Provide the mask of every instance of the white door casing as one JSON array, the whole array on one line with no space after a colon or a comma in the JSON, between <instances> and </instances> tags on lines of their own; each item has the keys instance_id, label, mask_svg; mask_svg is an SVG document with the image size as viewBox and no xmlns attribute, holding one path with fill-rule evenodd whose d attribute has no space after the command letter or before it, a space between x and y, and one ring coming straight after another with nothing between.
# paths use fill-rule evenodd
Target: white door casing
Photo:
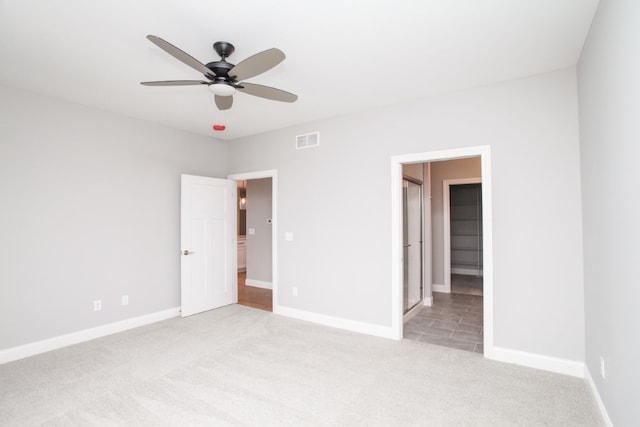
<instances>
[{"instance_id":1,"label":"white door casing","mask_svg":"<svg viewBox=\"0 0 640 427\"><path fill-rule=\"evenodd\" d=\"M282 314L281 308L278 302L278 213L278 204L277 191L278 187L277 170L266 170L231 174L226 177L235 182L242 180L247 180L271 178L272 182L272 271L272 280L271 284L272 294L272 301L273 313ZM236 302L237 300L237 283L236 285Z\"/></svg>"},{"instance_id":2,"label":"white door casing","mask_svg":"<svg viewBox=\"0 0 640 427\"><path fill-rule=\"evenodd\" d=\"M237 290L236 259L237 255L236 216L235 202L236 198L236 187L234 181L189 175L181 175L181 313L183 317L237 302Z\"/></svg>"},{"instance_id":3,"label":"white door casing","mask_svg":"<svg viewBox=\"0 0 640 427\"><path fill-rule=\"evenodd\" d=\"M391 239L392 243L391 254L391 320L392 337L400 340L403 336L403 315L402 311L403 295L403 274L402 207L402 165L412 163L422 163L480 156L481 161L483 229L483 283L484 357L492 359L496 357L494 346L493 268L492 217L491 147L487 145L436 151L391 156Z\"/></svg>"}]
</instances>

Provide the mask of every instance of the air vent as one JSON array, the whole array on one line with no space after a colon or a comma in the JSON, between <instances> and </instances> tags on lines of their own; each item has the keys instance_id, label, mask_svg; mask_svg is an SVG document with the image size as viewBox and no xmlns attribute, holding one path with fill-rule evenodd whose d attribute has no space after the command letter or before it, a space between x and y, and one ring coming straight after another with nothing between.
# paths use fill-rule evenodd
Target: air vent
<instances>
[{"instance_id":1,"label":"air vent","mask_svg":"<svg viewBox=\"0 0 640 427\"><path fill-rule=\"evenodd\" d=\"M315 147L319 146L319 132L313 132L315 133L310 133L296 136L296 149L301 149Z\"/></svg>"}]
</instances>

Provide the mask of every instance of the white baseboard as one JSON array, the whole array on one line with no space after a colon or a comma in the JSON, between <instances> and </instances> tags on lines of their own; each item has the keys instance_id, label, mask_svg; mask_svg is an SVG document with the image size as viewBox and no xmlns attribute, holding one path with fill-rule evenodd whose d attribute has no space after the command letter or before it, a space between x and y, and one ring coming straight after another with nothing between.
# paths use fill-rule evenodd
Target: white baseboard
<instances>
[{"instance_id":1,"label":"white baseboard","mask_svg":"<svg viewBox=\"0 0 640 427\"><path fill-rule=\"evenodd\" d=\"M177 307L165 310L99 326L39 341L19 346L6 349L0 351L0 364L6 363L50 351L98 338L153 323L175 317L180 316L180 307Z\"/></svg>"},{"instance_id":2,"label":"white baseboard","mask_svg":"<svg viewBox=\"0 0 640 427\"><path fill-rule=\"evenodd\" d=\"M432 292L446 292L446 289L444 284L431 284Z\"/></svg>"},{"instance_id":3,"label":"white baseboard","mask_svg":"<svg viewBox=\"0 0 640 427\"><path fill-rule=\"evenodd\" d=\"M245 281L245 285L248 286L256 287L266 289L272 289L272 282L269 282L252 279L247 278Z\"/></svg>"},{"instance_id":4,"label":"white baseboard","mask_svg":"<svg viewBox=\"0 0 640 427\"><path fill-rule=\"evenodd\" d=\"M431 296L427 297L426 296L423 300L423 305L426 306L432 306L433 304L433 297Z\"/></svg>"},{"instance_id":5,"label":"white baseboard","mask_svg":"<svg viewBox=\"0 0 640 427\"><path fill-rule=\"evenodd\" d=\"M278 305L274 307L273 313L322 325L351 331L385 338L396 339L391 327L382 326L341 318L320 314Z\"/></svg>"},{"instance_id":6,"label":"white baseboard","mask_svg":"<svg viewBox=\"0 0 640 427\"><path fill-rule=\"evenodd\" d=\"M493 346L492 348L485 348L485 358L514 364L548 371L576 377L584 378L585 372L585 364L582 362L531 353L510 349Z\"/></svg>"},{"instance_id":7,"label":"white baseboard","mask_svg":"<svg viewBox=\"0 0 640 427\"><path fill-rule=\"evenodd\" d=\"M595 399L605 425L609 427L613 427L613 424L609 416L605 406L602 400L598 390L587 366L585 364L585 377L588 384Z\"/></svg>"}]
</instances>

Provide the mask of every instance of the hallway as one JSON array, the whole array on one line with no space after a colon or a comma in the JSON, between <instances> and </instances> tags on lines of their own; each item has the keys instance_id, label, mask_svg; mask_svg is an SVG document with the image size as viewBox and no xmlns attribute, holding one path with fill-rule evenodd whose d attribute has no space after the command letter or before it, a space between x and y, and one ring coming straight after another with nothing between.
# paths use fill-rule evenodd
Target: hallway
<instances>
[{"instance_id":1,"label":"hallway","mask_svg":"<svg viewBox=\"0 0 640 427\"><path fill-rule=\"evenodd\" d=\"M245 282L246 280L246 272L238 272L238 304L267 311L272 311L272 290L250 286L246 286Z\"/></svg>"}]
</instances>

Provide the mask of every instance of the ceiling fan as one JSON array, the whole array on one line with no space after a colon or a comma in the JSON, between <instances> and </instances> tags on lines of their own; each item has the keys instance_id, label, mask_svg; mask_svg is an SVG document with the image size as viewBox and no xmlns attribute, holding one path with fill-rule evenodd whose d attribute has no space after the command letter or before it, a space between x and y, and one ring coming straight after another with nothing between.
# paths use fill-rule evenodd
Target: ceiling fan
<instances>
[{"instance_id":1,"label":"ceiling fan","mask_svg":"<svg viewBox=\"0 0 640 427\"><path fill-rule=\"evenodd\" d=\"M215 103L219 110L226 110L232 107L233 101L232 95L237 91L272 100L284 102L295 102L298 97L294 94L272 87L244 82L244 80L267 71L277 65L285 59L284 53L275 47L256 54L242 61L236 65L227 62L226 58L234 52L235 48L231 43L221 41L214 43L213 48L222 59L205 65L185 52L159 37L152 35L147 35L147 39L177 59L196 70L202 73L207 80L182 80L141 82L142 85L155 86L207 85L209 89L215 96Z\"/></svg>"}]
</instances>

